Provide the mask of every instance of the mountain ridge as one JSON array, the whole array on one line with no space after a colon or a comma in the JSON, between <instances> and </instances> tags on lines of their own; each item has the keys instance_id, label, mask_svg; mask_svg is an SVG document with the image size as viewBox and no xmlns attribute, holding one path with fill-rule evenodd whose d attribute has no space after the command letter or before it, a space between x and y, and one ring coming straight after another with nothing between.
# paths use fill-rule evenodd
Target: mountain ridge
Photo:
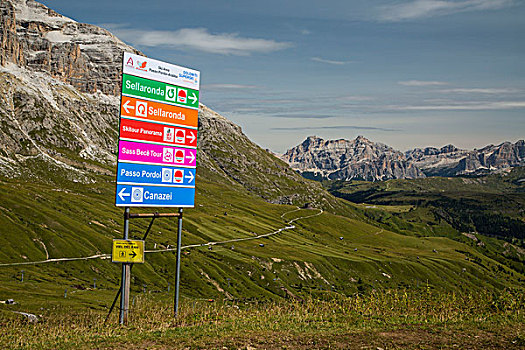
<instances>
[{"instance_id":1,"label":"mountain ridge","mask_svg":"<svg viewBox=\"0 0 525 350\"><path fill-rule=\"evenodd\" d=\"M378 181L394 179L412 179L430 176L451 176L476 175L500 171L506 171L513 167L525 165L525 141L519 140L513 143L507 141L497 145L489 145L480 149L468 150L460 149L451 144L438 148L433 147L417 148L404 152L398 151L387 145L369 140L364 137L360 136L353 140L340 139L336 140L327 140L314 136L309 136L299 145L290 149L279 157L289 164L295 170L310 178L319 178L348 181L354 179L370 181Z\"/></svg>"}]
</instances>

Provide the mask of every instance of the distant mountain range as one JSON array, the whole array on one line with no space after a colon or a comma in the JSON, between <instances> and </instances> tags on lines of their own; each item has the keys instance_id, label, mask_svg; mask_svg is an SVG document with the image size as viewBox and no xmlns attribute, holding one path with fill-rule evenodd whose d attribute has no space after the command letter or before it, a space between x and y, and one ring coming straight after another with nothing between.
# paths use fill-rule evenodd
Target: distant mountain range
<instances>
[{"instance_id":1,"label":"distant mountain range","mask_svg":"<svg viewBox=\"0 0 525 350\"><path fill-rule=\"evenodd\" d=\"M459 149L451 144L440 148L428 147L423 149L415 148L404 153L384 144L373 142L362 136L358 136L355 140L327 140L314 136L310 136L299 145L289 150L280 157L294 169L306 177L320 179L345 180L359 179L369 181L379 181L393 179L411 179L429 176L447 176L478 175L492 172L508 170L513 167L525 165L525 141L520 140L515 143L505 142L496 146L490 145L481 149L467 150Z\"/></svg>"}]
</instances>

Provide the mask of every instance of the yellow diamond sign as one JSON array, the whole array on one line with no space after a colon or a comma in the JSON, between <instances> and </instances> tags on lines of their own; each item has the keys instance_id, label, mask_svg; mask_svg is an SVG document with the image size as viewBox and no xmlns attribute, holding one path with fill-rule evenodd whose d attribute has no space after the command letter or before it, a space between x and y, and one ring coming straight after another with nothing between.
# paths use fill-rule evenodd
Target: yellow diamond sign
<instances>
[{"instance_id":1,"label":"yellow diamond sign","mask_svg":"<svg viewBox=\"0 0 525 350\"><path fill-rule=\"evenodd\" d=\"M119 263L144 263L144 240L130 240L114 239L112 249L112 262Z\"/></svg>"}]
</instances>

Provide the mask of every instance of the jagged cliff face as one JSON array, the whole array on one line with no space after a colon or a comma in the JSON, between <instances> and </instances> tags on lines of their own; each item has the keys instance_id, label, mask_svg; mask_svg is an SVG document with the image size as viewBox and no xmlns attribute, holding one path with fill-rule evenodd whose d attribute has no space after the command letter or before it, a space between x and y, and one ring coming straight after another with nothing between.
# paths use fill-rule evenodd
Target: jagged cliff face
<instances>
[{"instance_id":1,"label":"jagged cliff face","mask_svg":"<svg viewBox=\"0 0 525 350\"><path fill-rule=\"evenodd\" d=\"M441 148L428 147L423 149L417 148L406 152L405 154L408 161L424 171L425 172L430 175L434 175L445 169L454 168L460 160L465 158L468 154L467 150L459 149L452 145L448 145ZM445 173L440 175L446 175Z\"/></svg>"},{"instance_id":2,"label":"jagged cliff face","mask_svg":"<svg viewBox=\"0 0 525 350\"><path fill-rule=\"evenodd\" d=\"M326 178L336 180L345 180L358 179L373 181L404 178L410 179L428 176L453 176L479 174L510 169L517 166L525 166L525 141L521 140L515 143L505 142L497 146L490 145L478 150L465 150L459 149L452 145L448 145L441 148L428 147L423 149L417 148L403 153L381 143L375 143L361 136L353 140L326 140L313 136L307 138L303 143L287 151L281 158L289 163L291 167L309 178L312 174Z\"/></svg>"},{"instance_id":3,"label":"jagged cliff face","mask_svg":"<svg viewBox=\"0 0 525 350\"><path fill-rule=\"evenodd\" d=\"M138 52L104 30L92 25L78 23L36 2L28 0L0 0L1 19L0 86L1 95L0 112L1 121L0 144L0 161L4 165L0 171L11 175L20 173L19 169L33 167L28 163L38 158L59 167L70 167L73 179L87 179L83 174L84 159L103 164L114 163L116 149L118 101L121 59L123 51ZM95 166L100 171L104 172L103 167Z\"/></svg>"},{"instance_id":4,"label":"jagged cliff face","mask_svg":"<svg viewBox=\"0 0 525 350\"><path fill-rule=\"evenodd\" d=\"M17 175L22 168L28 174L34 166L27 162L43 160L61 168L74 169L71 174L75 179L85 179L82 173L88 162L95 166L103 173L108 173L103 169L104 165L113 163L115 158L118 121L116 117L118 101L116 96L82 94L71 86L57 81L42 73L32 72L11 64L0 69L0 161L4 166L0 167L0 172L9 175Z\"/></svg>"},{"instance_id":5,"label":"jagged cliff face","mask_svg":"<svg viewBox=\"0 0 525 350\"><path fill-rule=\"evenodd\" d=\"M100 174L113 175L117 151L121 58L124 51L138 53L135 49L127 45L105 30L92 25L78 23L30 0L0 0L1 19L0 88L0 175L45 180L50 177L61 176L73 181L96 182ZM198 174L209 180L238 186L270 202L303 204L308 203L319 204L334 201L319 185L301 178L283 162L250 141L242 132L241 128L205 106L199 106Z\"/></svg>"},{"instance_id":6,"label":"jagged cliff face","mask_svg":"<svg viewBox=\"0 0 525 350\"><path fill-rule=\"evenodd\" d=\"M480 174L508 169L519 166L525 166L525 141L521 140L515 143L505 142L499 145L490 145L478 150L463 150L450 145L438 149L434 148L417 149L411 150L406 152L407 159L414 164L424 170L427 175L453 176L475 174Z\"/></svg>"},{"instance_id":7,"label":"jagged cliff face","mask_svg":"<svg viewBox=\"0 0 525 350\"><path fill-rule=\"evenodd\" d=\"M140 53L118 39L105 30L93 25L77 23L32 0L1 0L0 5L2 16L0 23L2 27L2 48L0 62L4 66L9 62L38 71L47 73L53 77L74 86L82 92L101 92L114 95L118 93L119 68L123 51Z\"/></svg>"},{"instance_id":8,"label":"jagged cliff face","mask_svg":"<svg viewBox=\"0 0 525 350\"><path fill-rule=\"evenodd\" d=\"M371 181L405 178L417 178L426 176L418 168L407 162L404 154L390 147L380 143L375 143L361 136L353 140L324 140L318 137L310 136L300 145L287 151L281 158L290 164L292 168L301 172L319 174L323 177L335 180L344 180L359 179Z\"/></svg>"},{"instance_id":9,"label":"jagged cliff face","mask_svg":"<svg viewBox=\"0 0 525 350\"><path fill-rule=\"evenodd\" d=\"M18 64L23 64L24 62L23 51L20 46L17 33L17 26L15 16L15 11L13 5L9 2L2 0L0 3L0 12L1 16L0 20L0 24L2 39L0 50L0 63L3 67L8 62L12 62Z\"/></svg>"}]
</instances>

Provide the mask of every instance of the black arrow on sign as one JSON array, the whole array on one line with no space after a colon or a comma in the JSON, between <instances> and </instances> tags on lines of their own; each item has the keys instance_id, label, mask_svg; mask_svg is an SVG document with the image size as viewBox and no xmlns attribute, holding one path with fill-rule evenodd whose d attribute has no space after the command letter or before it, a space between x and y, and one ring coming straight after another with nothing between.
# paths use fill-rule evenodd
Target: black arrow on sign
<instances>
[{"instance_id":1,"label":"black arrow on sign","mask_svg":"<svg viewBox=\"0 0 525 350\"><path fill-rule=\"evenodd\" d=\"M128 255L130 255L132 259L136 257L138 255L133 251Z\"/></svg>"}]
</instances>

